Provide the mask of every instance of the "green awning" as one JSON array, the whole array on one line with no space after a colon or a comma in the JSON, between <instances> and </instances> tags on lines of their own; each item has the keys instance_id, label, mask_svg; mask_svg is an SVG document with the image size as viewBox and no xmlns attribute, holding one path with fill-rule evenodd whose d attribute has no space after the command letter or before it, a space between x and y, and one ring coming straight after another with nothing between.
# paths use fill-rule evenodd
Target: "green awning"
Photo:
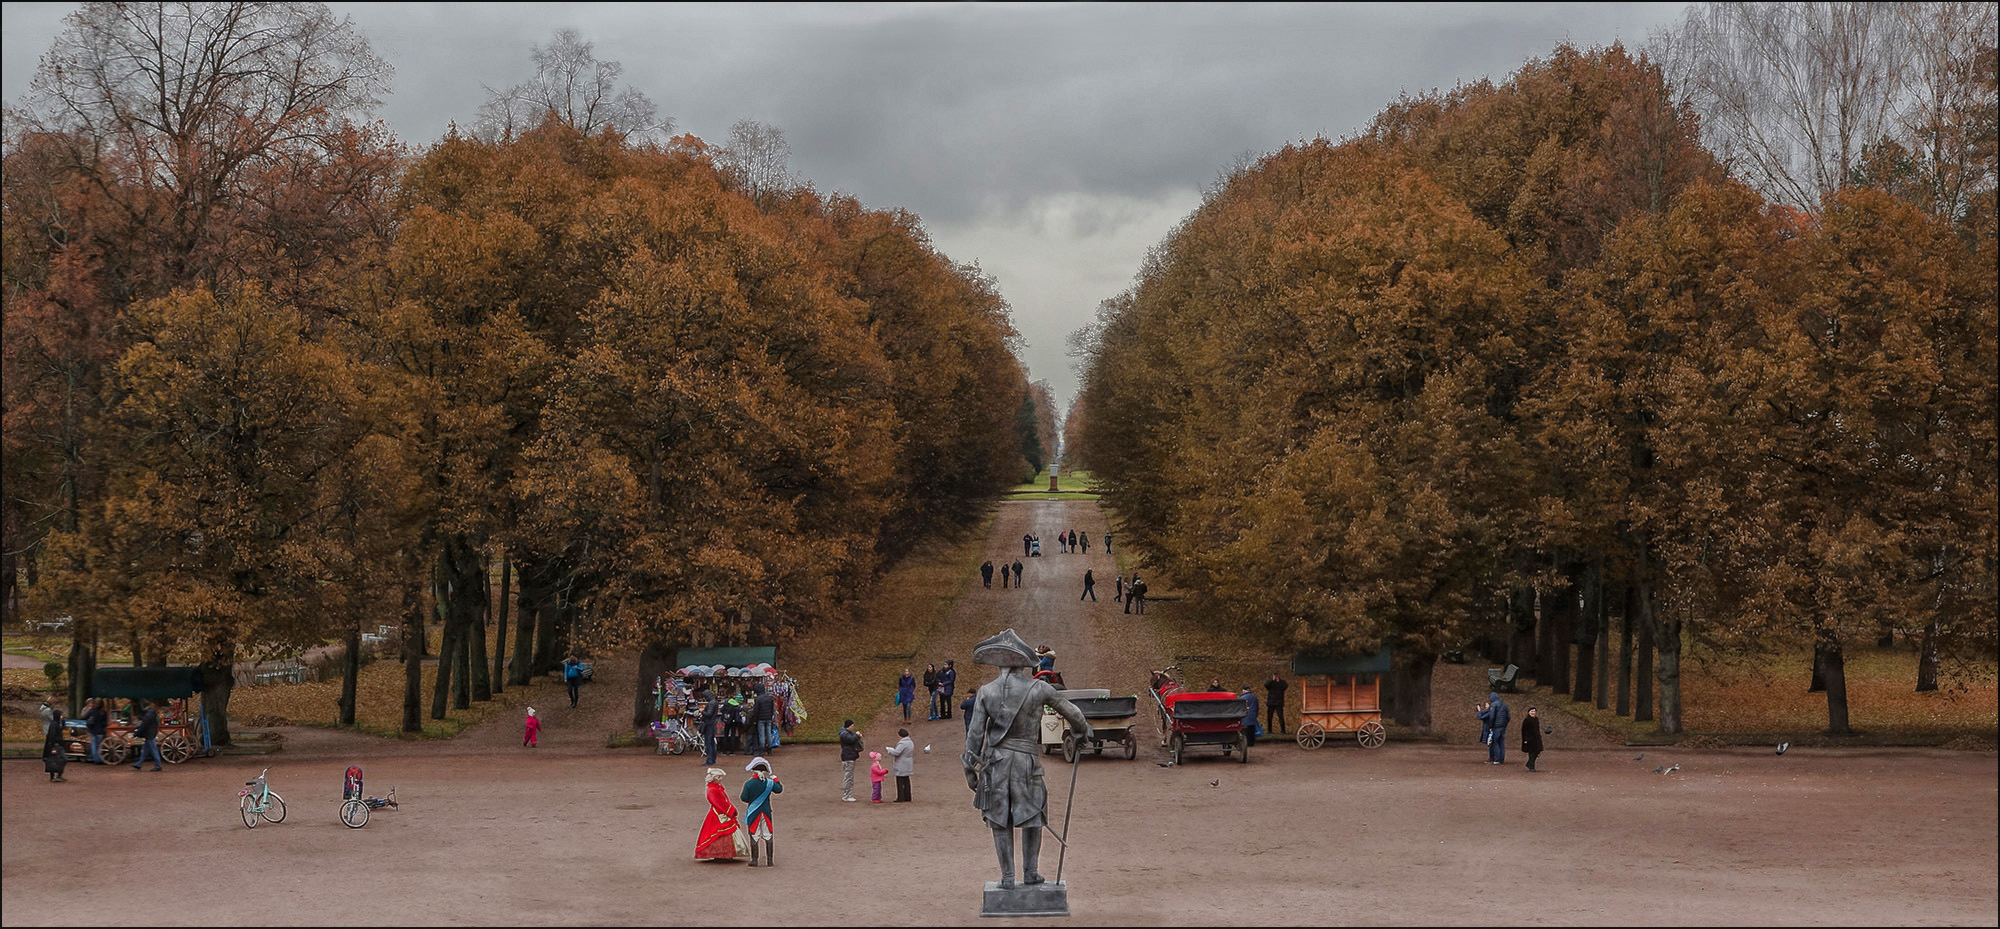
<instances>
[{"instance_id":1,"label":"green awning","mask_svg":"<svg viewBox=\"0 0 2000 929\"><path fill-rule=\"evenodd\" d=\"M92 674L89 697L134 699L174 699L188 697L203 689L203 669L191 666L98 667Z\"/></svg>"},{"instance_id":2,"label":"green awning","mask_svg":"<svg viewBox=\"0 0 2000 929\"><path fill-rule=\"evenodd\" d=\"M1291 663L1291 670L1296 675L1364 674L1385 673L1391 669L1390 649L1385 647L1371 655L1327 657L1302 653L1295 655Z\"/></svg>"},{"instance_id":3,"label":"green awning","mask_svg":"<svg viewBox=\"0 0 2000 929\"><path fill-rule=\"evenodd\" d=\"M683 668L692 665L723 665L734 668L766 663L776 667L776 646L768 647L704 648L685 648L677 650L675 668Z\"/></svg>"}]
</instances>

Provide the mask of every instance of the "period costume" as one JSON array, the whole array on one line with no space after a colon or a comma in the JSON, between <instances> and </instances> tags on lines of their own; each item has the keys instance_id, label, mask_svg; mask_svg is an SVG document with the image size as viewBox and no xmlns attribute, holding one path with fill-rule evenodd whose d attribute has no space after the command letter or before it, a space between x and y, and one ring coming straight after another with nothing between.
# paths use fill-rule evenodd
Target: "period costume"
<instances>
[{"instance_id":1,"label":"period costume","mask_svg":"<svg viewBox=\"0 0 2000 929\"><path fill-rule=\"evenodd\" d=\"M1024 672L1037 662L1034 653L1011 628L979 644L974 650L974 660L1005 669L999 678L977 689L968 721L968 737L962 761L969 786L975 791L975 804L993 833L1002 874L1001 887L1014 886L1012 829L1022 828L1021 849L1023 882L1035 885L1043 881L1037 869L1042 827L1046 825L1047 794L1040 762L1041 709L1049 706L1068 721L1072 730L1088 739L1092 729L1080 711L1046 682L1028 677Z\"/></svg>"},{"instance_id":2,"label":"period costume","mask_svg":"<svg viewBox=\"0 0 2000 929\"><path fill-rule=\"evenodd\" d=\"M720 783L726 772L718 768L709 768L706 773L706 795L710 809L704 817L694 856L696 860L733 860L738 857L737 840L740 826L737 820L737 810L728 797L728 790Z\"/></svg>"},{"instance_id":3,"label":"period costume","mask_svg":"<svg viewBox=\"0 0 2000 929\"><path fill-rule=\"evenodd\" d=\"M742 788L740 799L745 805L743 812L743 828L749 839L750 867L757 867L759 856L758 841L762 842L765 867L774 866L771 798L784 789L772 773L768 763L763 757L756 757L745 769L753 775Z\"/></svg>"}]
</instances>

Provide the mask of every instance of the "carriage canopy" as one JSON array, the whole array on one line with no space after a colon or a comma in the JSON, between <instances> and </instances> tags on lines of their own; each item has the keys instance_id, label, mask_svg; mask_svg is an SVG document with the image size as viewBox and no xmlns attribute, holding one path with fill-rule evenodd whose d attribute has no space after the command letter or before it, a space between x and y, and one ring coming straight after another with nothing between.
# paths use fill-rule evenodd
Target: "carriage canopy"
<instances>
[{"instance_id":1,"label":"carriage canopy","mask_svg":"<svg viewBox=\"0 0 2000 929\"><path fill-rule=\"evenodd\" d=\"M149 700L186 698L202 691L204 682L203 669L191 666L142 667L101 667L92 672L89 697Z\"/></svg>"}]
</instances>

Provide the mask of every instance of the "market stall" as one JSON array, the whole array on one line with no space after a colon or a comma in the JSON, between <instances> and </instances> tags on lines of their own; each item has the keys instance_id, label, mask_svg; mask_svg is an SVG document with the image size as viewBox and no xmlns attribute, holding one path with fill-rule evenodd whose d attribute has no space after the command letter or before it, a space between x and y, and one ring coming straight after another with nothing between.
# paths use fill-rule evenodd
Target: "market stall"
<instances>
[{"instance_id":1,"label":"market stall","mask_svg":"<svg viewBox=\"0 0 2000 929\"><path fill-rule=\"evenodd\" d=\"M775 747L809 717L795 679L775 666L775 647L748 648L682 649L676 655L677 668L656 678L655 697L659 719L652 728L663 754L677 754L701 745L700 706L695 696L704 686L714 690L723 705L721 732L717 733L725 751L740 749L752 710L756 685L762 684L773 697L777 736Z\"/></svg>"}]
</instances>

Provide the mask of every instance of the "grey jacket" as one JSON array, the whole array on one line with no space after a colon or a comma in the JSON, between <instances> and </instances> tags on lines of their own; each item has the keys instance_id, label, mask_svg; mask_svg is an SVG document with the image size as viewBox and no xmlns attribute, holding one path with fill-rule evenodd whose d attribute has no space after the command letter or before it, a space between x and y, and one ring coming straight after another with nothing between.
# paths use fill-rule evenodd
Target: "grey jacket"
<instances>
[{"instance_id":1,"label":"grey jacket","mask_svg":"<svg viewBox=\"0 0 2000 929\"><path fill-rule=\"evenodd\" d=\"M911 737L902 737L895 747L886 749L885 753L894 758L891 772L893 776L903 777L913 775L915 746Z\"/></svg>"}]
</instances>

